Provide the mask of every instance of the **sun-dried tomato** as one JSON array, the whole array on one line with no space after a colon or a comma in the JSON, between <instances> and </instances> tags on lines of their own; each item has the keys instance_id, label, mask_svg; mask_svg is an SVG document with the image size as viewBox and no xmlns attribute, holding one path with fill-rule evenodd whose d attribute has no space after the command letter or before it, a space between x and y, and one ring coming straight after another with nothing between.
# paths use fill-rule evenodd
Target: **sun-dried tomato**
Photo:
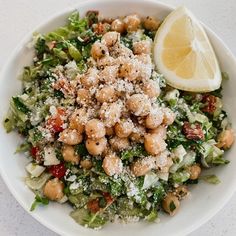
<instances>
[{"instance_id":1,"label":"sun-dried tomato","mask_svg":"<svg viewBox=\"0 0 236 236\"><path fill-rule=\"evenodd\" d=\"M99 211L100 209L99 203L99 199L98 198L90 200L87 204L88 209L93 213L95 213Z\"/></svg>"},{"instance_id":2,"label":"sun-dried tomato","mask_svg":"<svg viewBox=\"0 0 236 236\"><path fill-rule=\"evenodd\" d=\"M66 172L66 168L64 164L65 163L60 163L62 164L54 165L50 166L49 168L49 172L55 177L60 179L60 178L64 177Z\"/></svg>"},{"instance_id":3,"label":"sun-dried tomato","mask_svg":"<svg viewBox=\"0 0 236 236\"><path fill-rule=\"evenodd\" d=\"M114 201L113 200L113 199L111 195L107 192L102 192L103 197L106 199L108 205L109 204Z\"/></svg>"},{"instance_id":4,"label":"sun-dried tomato","mask_svg":"<svg viewBox=\"0 0 236 236\"><path fill-rule=\"evenodd\" d=\"M196 140L204 140L204 135L201 125L198 123L192 124L188 122L184 122L183 128L183 132L185 135L187 139Z\"/></svg>"},{"instance_id":5,"label":"sun-dried tomato","mask_svg":"<svg viewBox=\"0 0 236 236\"><path fill-rule=\"evenodd\" d=\"M205 104L203 108L202 109L203 112L210 113L214 113L215 109L216 111L216 106L217 98L215 96L211 95L207 94L209 95L204 95L202 101Z\"/></svg>"}]
</instances>

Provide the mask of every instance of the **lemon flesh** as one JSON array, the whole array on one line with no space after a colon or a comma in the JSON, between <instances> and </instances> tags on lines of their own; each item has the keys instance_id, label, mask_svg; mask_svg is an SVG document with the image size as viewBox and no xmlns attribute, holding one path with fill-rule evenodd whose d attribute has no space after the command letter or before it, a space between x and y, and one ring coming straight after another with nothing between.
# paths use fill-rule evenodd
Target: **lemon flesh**
<instances>
[{"instance_id":1,"label":"lemon flesh","mask_svg":"<svg viewBox=\"0 0 236 236\"><path fill-rule=\"evenodd\" d=\"M164 75L168 84L175 88L187 91L198 92L207 92L215 90L219 88L221 84L221 73L217 59L209 40L203 28L190 11L184 7L180 7L167 16L156 34L154 42L154 60L158 70Z\"/></svg>"}]
</instances>

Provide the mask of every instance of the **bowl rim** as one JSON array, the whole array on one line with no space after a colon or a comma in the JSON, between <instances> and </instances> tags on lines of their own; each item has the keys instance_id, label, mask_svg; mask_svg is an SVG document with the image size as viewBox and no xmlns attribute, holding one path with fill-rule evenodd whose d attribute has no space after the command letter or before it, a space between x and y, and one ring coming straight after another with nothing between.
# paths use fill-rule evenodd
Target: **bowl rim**
<instances>
[{"instance_id":1,"label":"bowl rim","mask_svg":"<svg viewBox=\"0 0 236 236\"><path fill-rule=\"evenodd\" d=\"M0 78L1 78L13 60L14 57L19 53L23 46L24 48L32 37L33 33L42 28L48 24L55 19L63 15L68 14L73 11L84 5L101 2L111 4L116 1L122 2L130 2L133 0L113 0L113 2L110 0L80 0L79 3L75 4L55 13L48 17L39 24L38 24L25 35L18 43L11 52L8 58L3 65L0 71ZM236 182L234 182L234 185L229 188L224 197L218 203L218 205L211 209L200 219L187 227L174 236L181 236L186 235L194 231L206 223L221 210L232 197L236 190ZM1 164L0 165L0 174L9 191L25 211L42 225L46 227L56 233L60 235L69 235L64 231L58 230L54 224L47 222L44 218L40 217L37 213L32 212L30 213L26 204L21 198L17 191L15 190L13 185L9 181ZM199 21L207 32L207 34L214 38L221 44L223 49L231 60L232 60L236 66L236 58L232 52L223 40L212 30L201 21ZM138 2L145 2L152 3L172 11L176 8L176 6L162 2L158 0L135 0ZM0 79L0 85L2 83ZM3 126L0 128L4 129Z\"/></svg>"}]
</instances>

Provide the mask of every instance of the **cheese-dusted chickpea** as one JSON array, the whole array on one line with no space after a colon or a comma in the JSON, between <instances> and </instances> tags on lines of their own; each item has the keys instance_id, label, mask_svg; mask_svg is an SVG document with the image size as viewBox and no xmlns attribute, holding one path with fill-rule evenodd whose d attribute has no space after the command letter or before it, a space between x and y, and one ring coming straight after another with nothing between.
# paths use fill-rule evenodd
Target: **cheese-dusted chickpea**
<instances>
[{"instance_id":1,"label":"cheese-dusted chickpea","mask_svg":"<svg viewBox=\"0 0 236 236\"><path fill-rule=\"evenodd\" d=\"M98 70L94 68L90 68L87 72L87 73L81 76L80 81L83 86L87 89L88 89L94 86L98 85L99 81L98 72Z\"/></svg>"},{"instance_id":2,"label":"cheese-dusted chickpea","mask_svg":"<svg viewBox=\"0 0 236 236\"><path fill-rule=\"evenodd\" d=\"M125 29L129 32L132 31L137 31L137 30L140 26L141 21L139 16L136 14L131 14L133 15L129 15L124 18Z\"/></svg>"},{"instance_id":3,"label":"cheese-dusted chickpea","mask_svg":"<svg viewBox=\"0 0 236 236\"><path fill-rule=\"evenodd\" d=\"M76 154L73 146L68 145L64 145L62 149L62 154L64 161L69 162L70 162L77 165L78 164L79 164L80 157L78 157L80 156Z\"/></svg>"},{"instance_id":4,"label":"cheese-dusted chickpea","mask_svg":"<svg viewBox=\"0 0 236 236\"><path fill-rule=\"evenodd\" d=\"M183 185L181 185L177 187L174 191L175 194L178 198L180 200L184 199L189 193L187 186Z\"/></svg>"},{"instance_id":5,"label":"cheese-dusted chickpea","mask_svg":"<svg viewBox=\"0 0 236 236\"><path fill-rule=\"evenodd\" d=\"M165 127L161 125L160 126L154 129L149 130L149 133L153 134L157 134L160 138L165 139L166 139L166 135L167 131L166 127Z\"/></svg>"},{"instance_id":6,"label":"cheese-dusted chickpea","mask_svg":"<svg viewBox=\"0 0 236 236\"><path fill-rule=\"evenodd\" d=\"M174 121L176 116L175 114L171 109L167 108L163 108L162 110L163 114L163 124L167 125L171 125Z\"/></svg>"},{"instance_id":7,"label":"cheese-dusted chickpea","mask_svg":"<svg viewBox=\"0 0 236 236\"><path fill-rule=\"evenodd\" d=\"M121 109L122 105L117 102L115 102L110 104L104 103L103 104L100 109L100 116L104 123L106 127L111 127L115 125L119 120L121 115Z\"/></svg>"},{"instance_id":8,"label":"cheese-dusted chickpea","mask_svg":"<svg viewBox=\"0 0 236 236\"><path fill-rule=\"evenodd\" d=\"M91 51L91 55L95 60L98 59L99 59L107 55L108 55L108 50L107 46L99 42L95 42L92 46Z\"/></svg>"},{"instance_id":9,"label":"cheese-dusted chickpea","mask_svg":"<svg viewBox=\"0 0 236 236\"><path fill-rule=\"evenodd\" d=\"M161 21L154 18L154 17L149 16L147 17L143 20L143 22L144 28L151 31L156 31L159 27L161 23Z\"/></svg>"},{"instance_id":10,"label":"cheese-dusted chickpea","mask_svg":"<svg viewBox=\"0 0 236 236\"><path fill-rule=\"evenodd\" d=\"M191 180L195 180L198 179L201 173L201 167L197 164L192 165L189 169L190 174L190 178Z\"/></svg>"},{"instance_id":11,"label":"cheese-dusted chickpea","mask_svg":"<svg viewBox=\"0 0 236 236\"><path fill-rule=\"evenodd\" d=\"M123 62L125 63L121 64L118 70L118 75L119 77L128 79L129 81L133 81L137 79L139 75L139 71L137 65L132 63L132 62L127 61L129 62Z\"/></svg>"},{"instance_id":12,"label":"cheese-dusted chickpea","mask_svg":"<svg viewBox=\"0 0 236 236\"><path fill-rule=\"evenodd\" d=\"M78 131L78 132L82 134L84 131L85 125L84 125L88 118L88 114L86 110L87 109L81 108L79 109L74 111L69 119L69 127L70 129L74 129Z\"/></svg>"},{"instance_id":13,"label":"cheese-dusted chickpea","mask_svg":"<svg viewBox=\"0 0 236 236\"><path fill-rule=\"evenodd\" d=\"M92 168L93 165L91 160L87 159L82 160L80 162L80 166L84 169L88 170Z\"/></svg>"},{"instance_id":14,"label":"cheese-dusted chickpea","mask_svg":"<svg viewBox=\"0 0 236 236\"><path fill-rule=\"evenodd\" d=\"M150 40L141 40L143 41L135 42L133 44L133 50L134 54L149 54L151 53L151 49L152 41Z\"/></svg>"},{"instance_id":15,"label":"cheese-dusted chickpea","mask_svg":"<svg viewBox=\"0 0 236 236\"><path fill-rule=\"evenodd\" d=\"M153 155L157 155L166 149L167 144L165 142L159 135L155 134L146 134L145 136L144 143L145 149L149 154Z\"/></svg>"},{"instance_id":16,"label":"cheese-dusted chickpea","mask_svg":"<svg viewBox=\"0 0 236 236\"><path fill-rule=\"evenodd\" d=\"M151 157L145 157L141 159L139 159L136 161L131 165L131 169L132 173L136 176L143 176L147 174L154 166L154 159Z\"/></svg>"},{"instance_id":17,"label":"cheese-dusted chickpea","mask_svg":"<svg viewBox=\"0 0 236 236\"><path fill-rule=\"evenodd\" d=\"M77 130L68 128L64 130L60 133L60 135L58 141L62 142L69 145L75 145L81 143L83 139L83 137Z\"/></svg>"},{"instance_id":18,"label":"cheese-dusted chickpea","mask_svg":"<svg viewBox=\"0 0 236 236\"><path fill-rule=\"evenodd\" d=\"M140 55L135 55L135 58L140 62L146 65L152 65L152 61L150 55L146 54L138 54Z\"/></svg>"},{"instance_id":19,"label":"cheese-dusted chickpea","mask_svg":"<svg viewBox=\"0 0 236 236\"><path fill-rule=\"evenodd\" d=\"M56 178L49 180L45 185L43 189L43 193L45 197L46 197L50 200L54 201L58 201L62 199L64 195L63 191L64 187L64 186L63 182L58 179L59 178Z\"/></svg>"},{"instance_id":20,"label":"cheese-dusted chickpea","mask_svg":"<svg viewBox=\"0 0 236 236\"><path fill-rule=\"evenodd\" d=\"M96 96L97 101L102 103L107 102L113 102L117 100L116 92L113 86L106 86L101 89L97 91Z\"/></svg>"},{"instance_id":21,"label":"cheese-dusted chickpea","mask_svg":"<svg viewBox=\"0 0 236 236\"><path fill-rule=\"evenodd\" d=\"M135 115L138 116L145 116L149 114L151 109L151 104L149 100L146 95L140 94L134 94L128 99L126 104L128 109Z\"/></svg>"},{"instance_id":22,"label":"cheese-dusted chickpea","mask_svg":"<svg viewBox=\"0 0 236 236\"><path fill-rule=\"evenodd\" d=\"M115 82L116 80L117 75L118 71L118 67L113 65L109 66L105 66L105 67L101 72L100 70L99 76L100 80L106 83L107 84L111 84Z\"/></svg>"},{"instance_id":23,"label":"cheese-dusted chickpea","mask_svg":"<svg viewBox=\"0 0 236 236\"><path fill-rule=\"evenodd\" d=\"M121 34L125 32L125 25L123 21L119 19L115 19L111 24L111 30L114 31L121 33Z\"/></svg>"},{"instance_id":24,"label":"cheese-dusted chickpea","mask_svg":"<svg viewBox=\"0 0 236 236\"><path fill-rule=\"evenodd\" d=\"M158 82L154 80L148 80L147 82L146 80L142 88L145 95L146 94L148 97L153 98L157 98L160 94L160 88Z\"/></svg>"},{"instance_id":25,"label":"cheese-dusted chickpea","mask_svg":"<svg viewBox=\"0 0 236 236\"><path fill-rule=\"evenodd\" d=\"M89 137L87 138L94 139L98 139L104 137L106 132L103 122L99 121L101 120L95 119L91 119L93 120L88 121L85 127L85 131L87 136Z\"/></svg>"},{"instance_id":26,"label":"cheese-dusted chickpea","mask_svg":"<svg viewBox=\"0 0 236 236\"><path fill-rule=\"evenodd\" d=\"M77 96L76 100L78 104L83 104L81 105L85 104L88 104L91 99L90 95L89 90L81 88L81 90L80 88L77 92Z\"/></svg>"},{"instance_id":27,"label":"cheese-dusted chickpea","mask_svg":"<svg viewBox=\"0 0 236 236\"><path fill-rule=\"evenodd\" d=\"M156 110L158 111L152 112L146 117L145 123L146 127L146 128L150 129L154 129L158 127L160 124L161 126L161 124L163 120L163 114L161 110Z\"/></svg>"},{"instance_id":28,"label":"cheese-dusted chickpea","mask_svg":"<svg viewBox=\"0 0 236 236\"><path fill-rule=\"evenodd\" d=\"M130 143L128 139L129 138L120 138L116 136L112 138L109 141L109 142L111 146L113 150L114 148L114 151L121 151L129 148L130 147Z\"/></svg>"},{"instance_id":29,"label":"cheese-dusted chickpea","mask_svg":"<svg viewBox=\"0 0 236 236\"><path fill-rule=\"evenodd\" d=\"M95 139L87 139L86 142L86 147L89 153L90 154L94 156L96 156L101 155L106 148L107 142L107 140L104 136L103 138Z\"/></svg>"},{"instance_id":30,"label":"cheese-dusted chickpea","mask_svg":"<svg viewBox=\"0 0 236 236\"><path fill-rule=\"evenodd\" d=\"M219 134L218 139L217 147L225 149L229 149L232 145L234 142L235 136L234 138L234 133L233 129L227 129L223 131Z\"/></svg>"},{"instance_id":31,"label":"cheese-dusted chickpea","mask_svg":"<svg viewBox=\"0 0 236 236\"><path fill-rule=\"evenodd\" d=\"M106 174L110 176L117 175L121 173L123 168L123 165L121 160L116 154L112 153L107 155L106 155L104 159L103 158L103 162L102 166Z\"/></svg>"},{"instance_id":32,"label":"cheese-dusted chickpea","mask_svg":"<svg viewBox=\"0 0 236 236\"><path fill-rule=\"evenodd\" d=\"M125 138L129 136L132 132L134 126L131 119L126 119L128 120L122 120L118 123L116 123L115 128L115 132L117 136L121 138Z\"/></svg>"},{"instance_id":33,"label":"cheese-dusted chickpea","mask_svg":"<svg viewBox=\"0 0 236 236\"><path fill-rule=\"evenodd\" d=\"M119 33L114 31L110 31L110 32L105 33L102 38L101 41L102 43L108 47L111 47L115 45L115 44L120 42L120 35Z\"/></svg>"},{"instance_id":34,"label":"cheese-dusted chickpea","mask_svg":"<svg viewBox=\"0 0 236 236\"><path fill-rule=\"evenodd\" d=\"M132 132L130 136L129 135L130 140L131 140L138 143L144 143L144 136L146 132L146 129L141 125L135 125L135 127L134 127Z\"/></svg>"},{"instance_id":35,"label":"cheese-dusted chickpea","mask_svg":"<svg viewBox=\"0 0 236 236\"><path fill-rule=\"evenodd\" d=\"M165 212L169 213L172 216L176 214L180 206L180 202L176 196L172 193L168 193L167 195L162 202L162 206Z\"/></svg>"}]
</instances>

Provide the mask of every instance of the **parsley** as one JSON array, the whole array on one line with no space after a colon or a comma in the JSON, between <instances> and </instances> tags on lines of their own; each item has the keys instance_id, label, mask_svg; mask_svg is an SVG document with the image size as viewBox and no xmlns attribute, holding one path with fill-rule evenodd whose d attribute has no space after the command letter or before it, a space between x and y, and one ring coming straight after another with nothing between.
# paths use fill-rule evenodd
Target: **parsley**
<instances>
[{"instance_id":1,"label":"parsley","mask_svg":"<svg viewBox=\"0 0 236 236\"><path fill-rule=\"evenodd\" d=\"M40 205L47 205L49 204L49 200L46 198L42 197L38 195L37 196L36 194L35 199L31 206L30 211L34 211L37 206Z\"/></svg>"},{"instance_id":2,"label":"parsley","mask_svg":"<svg viewBox=\"0 0 236 236\"><path fill-rule=\"evenodd\" d=\"M176 208L176 206L174 202L172 200L169 205L169 208L172 213Z\"/></svg>"},{"instance_id":3,"label":"parsley","mask_svg":"<svg viewBox=\"0 0 236 236\"><path fill-rule=\"evenodd\" d=\"M23 103L19 97L12 97L13 103L17 110L25 114L26 114L30 111L27 106Z\"/></svg>"},{"instance_id":4,"label":"parsley","mask_svg":"<svg viewBox=\"0 0 236 236\"><path fill-rule=\"evenodd\" d=\"M85 144L81 143L83 144L79 144L75 146L75 150L76 154L81 155L79 156L84 156L88 155L88 152L86 148Z\"/></svg>"}]
</instances>

